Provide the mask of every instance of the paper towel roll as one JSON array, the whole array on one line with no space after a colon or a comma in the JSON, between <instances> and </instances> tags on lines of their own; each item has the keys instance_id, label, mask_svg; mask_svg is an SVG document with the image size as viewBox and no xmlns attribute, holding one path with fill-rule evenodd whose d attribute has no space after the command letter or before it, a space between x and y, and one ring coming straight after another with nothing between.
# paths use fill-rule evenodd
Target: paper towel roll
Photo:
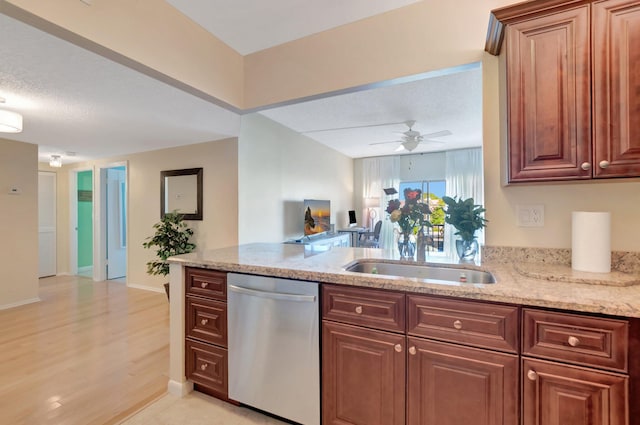
<instances>
[{"instance_id":1,"label":"paper towel roll","mask_svg":"<svg viewBox=\"0 0 640 425\"><path fill-rule=\"evenodd\" d=\"M572 212L572 269L579 271L609 273L611 269L610 212L581 212Z\"/></svg>"}]
</instances>

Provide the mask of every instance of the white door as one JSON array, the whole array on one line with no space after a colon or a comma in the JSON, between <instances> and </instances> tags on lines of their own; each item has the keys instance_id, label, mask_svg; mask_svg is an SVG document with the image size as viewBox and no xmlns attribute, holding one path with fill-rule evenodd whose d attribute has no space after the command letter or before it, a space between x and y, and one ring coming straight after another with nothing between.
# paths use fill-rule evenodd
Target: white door
<instances>
[{"instance_id":1,"label":"white door","mask_svg":"<svg viewBox=\"0 0 640 425\"><path fill-rule=\"evenodd\" d=\"M39 172L38 177L38 206L39 228L39 277L51 276L56 275L56 189L56 173L50 172Z\"/></svg>"},{"instance_id":2,"label":"white door","mask_svg":"<svg viewBox=\"0 0 640 425\"><path fill-rule=\"evenodd\" d=\"M107 279L111 279L120 278L126 276L126 193L125 170L121 168L109 168L107 171L107 199L106 203L107 219Z\"/></svg>"}]
</instances>

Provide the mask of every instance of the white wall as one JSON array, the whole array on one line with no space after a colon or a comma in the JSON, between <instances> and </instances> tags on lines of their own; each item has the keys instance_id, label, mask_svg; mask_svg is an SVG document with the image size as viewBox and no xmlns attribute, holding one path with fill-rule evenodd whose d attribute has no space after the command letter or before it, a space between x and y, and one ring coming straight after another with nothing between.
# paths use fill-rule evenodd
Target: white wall
<instances>
[{"instance_id":1,"label":"white wall","mask_svg":"<svg viewBox=\"0 0 640 425\"><path fill-rule=\"evenodd\" d=\"M0 245L0 309L31 302L38 300L38 191L37 146L0 138L0 237L2 241ZM9 195L10 188L19 188L20 194Z\"/></svg>"},{"instance_id":2,"label":"white wall","mask_svg":"<svg viewBox=\"0 0 640 425\"><path fill-rule=\"evenodd\" d=\"M238 238L240 243L261 242L280 242L303 234L303 210L302 203L304 199L329 199L331 203L331 221L338 228L348 225L348 210L353 209L353 160L331 149L293 131L259 114L249 114L242 117L238 151L239 219Z\"/></svg>"}]
</instances>

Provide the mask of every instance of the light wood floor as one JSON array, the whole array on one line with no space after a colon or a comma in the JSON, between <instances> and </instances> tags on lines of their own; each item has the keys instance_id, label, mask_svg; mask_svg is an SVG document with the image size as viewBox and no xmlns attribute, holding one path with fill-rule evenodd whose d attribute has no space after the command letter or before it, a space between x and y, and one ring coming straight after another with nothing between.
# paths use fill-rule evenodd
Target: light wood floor
<instances>
[{"instance_id":1,"label":"light wood floor","mask_svg":"<svg viewBox=\"0 0 640 425\"><path fill-rule=\"evenodd\" d=\"M40 302L0 312L0 423L16 425L94 425L115 424L165 393L168 380L169 348L169 307L165 294L127 288L122 282L93 282L85 277L59 276L40 280Z\"/></svg>"}]
</instances>

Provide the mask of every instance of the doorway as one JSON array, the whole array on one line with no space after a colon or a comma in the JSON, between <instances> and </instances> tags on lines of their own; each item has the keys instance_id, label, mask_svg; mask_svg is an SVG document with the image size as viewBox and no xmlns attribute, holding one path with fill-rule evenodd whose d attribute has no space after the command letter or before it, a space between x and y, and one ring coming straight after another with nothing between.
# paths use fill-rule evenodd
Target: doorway
<instances>
[{"instance_id":1,"label":"doorway","mask_svg":"<svg viewBox=\"0 0 640 425\"><path fill-rule=\"evenodd\" d=\"M76 257L77 265L77 274L89 277L93 276L93 170L77 171L76 184L76 194L77 210L76 233L77 253Z\"/></svg>"},{"instance_id":2,"label":"doorway","mask_svg":"<svg viewBox=\"0 0 640 425\"><path fill-rule=\"evenodd\" d=\"M100 209L101 249L102 271L103 269L105 279L126 282L127 262L127 177L127 170L126 165L115 165L100 169L101 185L102 190L100 195L101 205Z\"/></svg>"},{"instance_id":3,"label":"doorway","mask_svg":"<svg viewBox=\"0 0 640 425\"><path fill-rule=\"evenodd\" d=\"M39 249L39 277L43 277L56 275L57 270L56 231L56 185L57 177L56 173L40 171L38 174L38 209L39 225L38 229Z\"/></svg>"}]
</instances>

